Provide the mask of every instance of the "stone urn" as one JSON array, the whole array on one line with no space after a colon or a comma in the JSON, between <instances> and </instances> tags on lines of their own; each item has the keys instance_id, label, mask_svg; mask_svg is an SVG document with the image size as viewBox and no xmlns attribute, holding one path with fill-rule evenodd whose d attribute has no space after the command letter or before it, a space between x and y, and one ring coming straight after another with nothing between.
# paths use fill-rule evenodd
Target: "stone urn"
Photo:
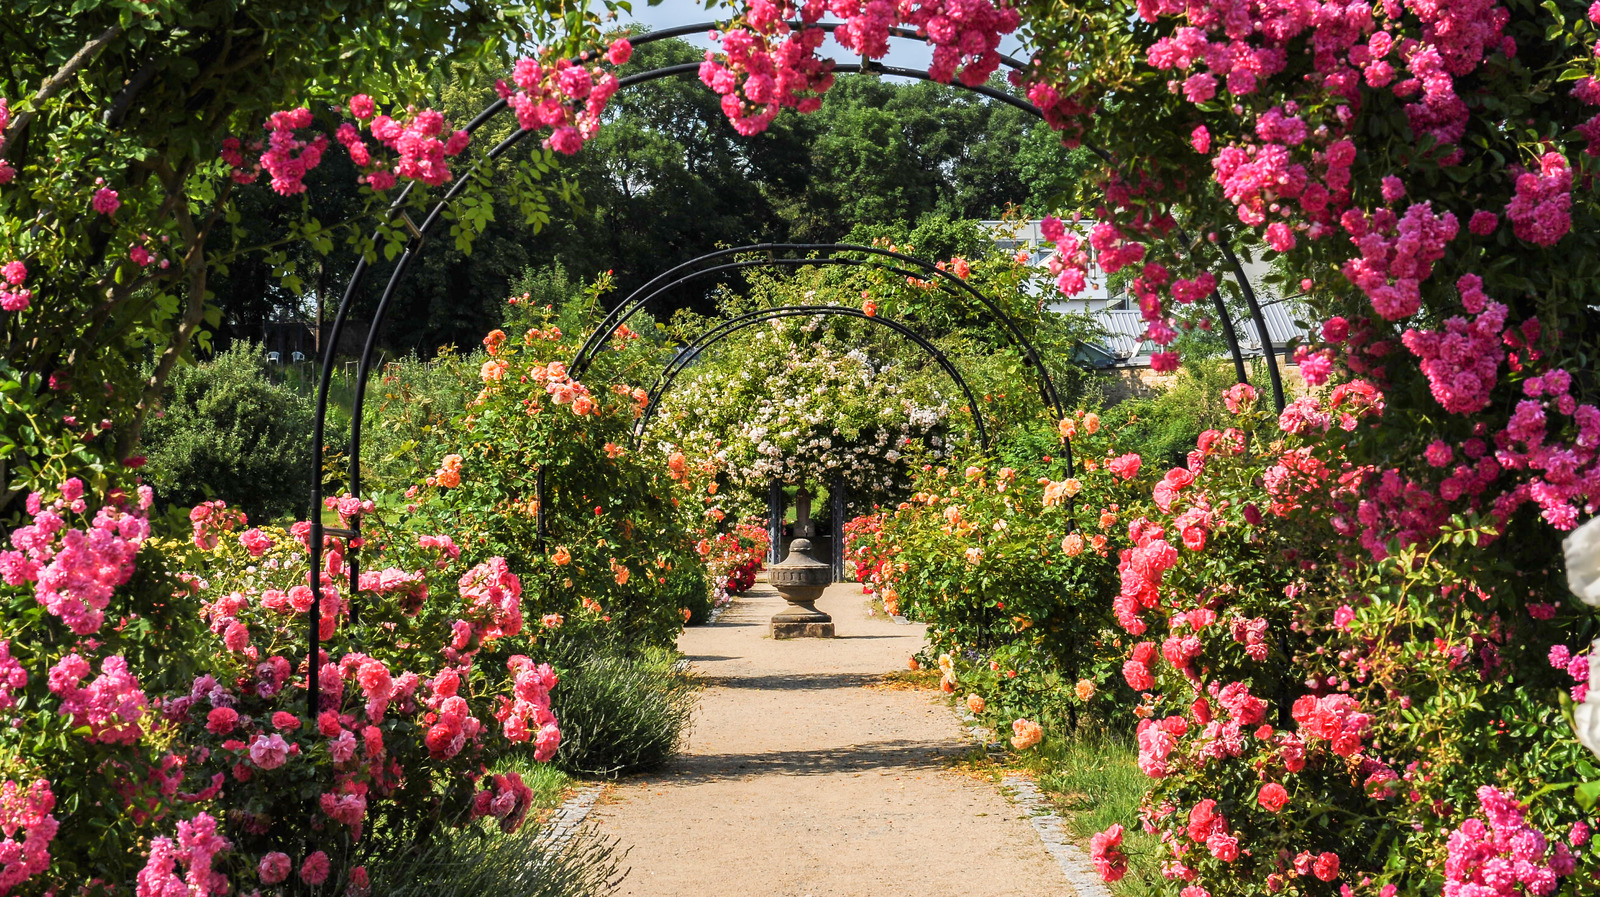
<instances>
[{"instance_id":1,"label":"stone urn","mask_svg":"<svg viewBox=\"0 0 1600 897\"><path fill-rule=\"evenodd\" d=\"M830 616L813 607L832 580L831 566L817 560L810 554L812 547L808 539L798 538L791 543L788 555L779 563L768 568L768 581L790 605L771 619L771 635L777 639L812 637L830 638L834 636L834 624Z\"/></svg>"}]
</instances>

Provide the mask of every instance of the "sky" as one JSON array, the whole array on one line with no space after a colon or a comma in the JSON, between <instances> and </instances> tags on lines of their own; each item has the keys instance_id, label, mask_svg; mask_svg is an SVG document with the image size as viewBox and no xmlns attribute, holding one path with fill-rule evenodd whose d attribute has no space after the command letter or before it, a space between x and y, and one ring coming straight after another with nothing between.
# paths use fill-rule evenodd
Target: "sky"
<instances>
[{"instance_id":1,"label":"sky","mask_svg":"<svg viewBox=\"0 0 1600 897\"><path fill-rule=\"evenodd\" d=\"M633 0L633 15L623 14L618 21L623 24L636 22L658 30L671 27L709 21L726 10L707 11L700 0L665 0L654 6L647 5L646 0ZM891 38L889 55L882 60L887 65L925 70L931 60L931 50L919 41ZM822 47L822 54L843 63L851 60L850 53L831 38ZM1022 58L1020 43L1014 37L1002 40L1001 51ZM697 46L710 47L711 43L703 33L684 39Z\"/></svg>"}]
</instances>

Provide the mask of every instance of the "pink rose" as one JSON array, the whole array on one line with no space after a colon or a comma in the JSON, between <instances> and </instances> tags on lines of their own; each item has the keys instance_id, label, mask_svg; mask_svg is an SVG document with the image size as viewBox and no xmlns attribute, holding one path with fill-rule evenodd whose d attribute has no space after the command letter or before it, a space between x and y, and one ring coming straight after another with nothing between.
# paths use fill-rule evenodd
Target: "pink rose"
<instances>
[{"instance_id":1,"label":"pink rose","mask_svg":"<svg viewBox=\"0 0 1600 897\"><path fill-rule=\"evenodd\" d=\"M288 876L292 868L292 862L289 856L281 852L270 852L262 857L258 865L258 873L261 883L265 885L273 885L283 882Z\"/></svg>"},{"instance_id":2,"label":"pink rose","mask_svg":"<svg viewBox=\"0 0 1600 897\"><path fill-rule=\"evenodd\" d=\"M262 770L270 770L282 766L286 760L289 752L289 745L278 733L268 735L258 735L249 747L249 754L253 762Z\"/></svg>"},{"instance_id":3,"label":"pink rose","mask_svg":"<svg viewBox=\"0 0 1600 897\"><path fill-rule=\"evenodd\" d=\"M330 870L330 863L326 854L320 850L308 855L304 861L299 874L301 879L307 884L315 886L323 883L327 880Z\"/></svg>"},{"instance_id":4,"label":"pink rose","mask_svg":"<svg viewBox=\"0 0 1600 897\"><path fill-rule=\"evenodd\" d=\"M237 712L231 708L223 707L216 707L208 715L206 729L216 735L226 735L233 731L239 716Z\"/></svg>"},{"instance_id":5,"label":"pink rose","mask_svg":"<svg viewBox=\"0 0 1600 897\"><path fill-rule=\"evenodd\" d=\"M1276 814L1289 800L1289 796L1286 790L1280 783L1268 783L1261 788L1258 797L1258 801L1262 807Z\"/></svg>"}]
</instances>

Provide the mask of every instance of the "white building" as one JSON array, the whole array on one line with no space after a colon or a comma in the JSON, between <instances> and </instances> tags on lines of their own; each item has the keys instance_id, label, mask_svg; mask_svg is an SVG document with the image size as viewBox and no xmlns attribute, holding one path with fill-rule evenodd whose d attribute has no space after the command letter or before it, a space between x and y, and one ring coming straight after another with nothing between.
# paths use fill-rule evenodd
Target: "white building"
<instances>
[{"instance_id":1,"label":"white building","mask_svg":"<svg viewBox=\"0 0 1600 897\"><path fill-rule=\"evenodd\" d=\"M1102 340L1082 345L1082 360L1097 368L1148 368L1155 346L1143 337L1146 328L1135 299L1120 290L1108 287L1109 277L1094 264L1092 251L1086 291L1072 298L1058 297L1046 307L1061 314L1089 314L1102 326L1106 335ZM1296 324L1290 308L1284 300L1272 296L1265 288L1265 278L1271 268L1265 262L1259 260L1240 263L1259 301L1274 350L1281 355L1292 339L1306 339L1305 329ZM993 235L996 247L1010 252L1028 251L1030 266L1046 268L1053 248L1043 239L1038 221L1023 222L986 220L979 223ZM1260 358L1264 352L1254 321L1247 315L1239 315L1233 320L1243 355L1247 358ZM1096 221L1085 219L1068 227L1086 240ZM1047 279L1041 288L1054 289Z\"/></svg>"}]
</instances>

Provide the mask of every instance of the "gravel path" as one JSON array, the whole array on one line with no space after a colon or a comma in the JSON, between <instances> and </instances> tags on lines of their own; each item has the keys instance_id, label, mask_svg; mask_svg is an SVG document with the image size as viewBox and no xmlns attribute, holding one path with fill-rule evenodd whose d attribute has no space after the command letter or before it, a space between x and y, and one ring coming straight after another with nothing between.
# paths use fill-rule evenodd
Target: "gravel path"
<instances>
[{"instance_id":1,"label":"gravel path","mask_svg":"<svg viewBox=\"0 0 1600 897\"><path fill-rule=\"evenodd\" d=\"M739 892L775 897L899 897L909 894L1073 895L1072 888L1023 815L990 784L948 768L969 748L955 715L930 692L873 687L922 646L923 628L869 616L858 585L833 585L817 605L835 618L839 639L776 641L766 636L766 621L784 604L770 588L760 583L711 626L688 629L679 643L706 684L686 754L657 774L611 786L592 815L601 833L619 839L632 869L618 893L643 897L701 897Z\"/></svg>"}]
</instances>

